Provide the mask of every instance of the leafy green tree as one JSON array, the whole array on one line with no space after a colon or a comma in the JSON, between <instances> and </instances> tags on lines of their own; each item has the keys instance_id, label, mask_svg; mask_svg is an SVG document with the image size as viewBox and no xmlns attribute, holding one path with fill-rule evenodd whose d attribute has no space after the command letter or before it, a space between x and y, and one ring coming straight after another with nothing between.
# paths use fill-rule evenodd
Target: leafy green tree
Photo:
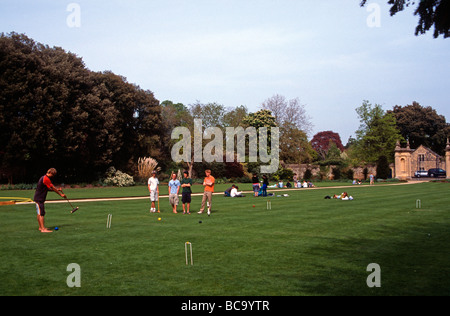
<instances>
[{"instance_id":1,"label":"leafy green tree","mask_svg":"<svg viewBox=\"0 0 450 316\"><path fill-rule=\"evenodd\" d=\"M255 127L259 134L259 128L264 127L269 127L268 134L268 143L267 141L268 153L271 149L271 127L277 127L276 120L271 111L267 110L260 110L254 113L251 113L242 120L242 125L244 128L249 127ZM258 172L260 165L259 161L251 163L250 161L247 165L247 170L250 172ZM248 140L246 140L246 147L248 150ZM258 153L259 151L259 143L258 145Z\"/></svg>"},{"instance_id":2,"label":"leafy green tree","mask_svg":"<svg viewBox=\"0 0 450 316\"><path fill-rule=\"evenodd\" d=\"M315 154L313 149L307 138L306 133L300 130L291 124L285 124L280 130L280 159L286 163L293 164L309 163L313 161Z\"/></svg>"},{"instance_id":3,"label":"leafy green tree","mask_svg":"<svg viewBox=\"0 0 450 316\"><path fill-rule=\"evenodd\" d=\"M393 161L396 142L403 139L396 125L396 120L393 114L387 113L384 111L380 105L372 106L368 101L364 101L362 106L356 109L358 115L361 123L360 127L356 133L357 137L356 142L353 149L353 153L363 162L370 163L375 163L380 156L387 156L389 161Z\"/></svg>"},{"instance_id":4,"label":"leafy green tree","mask_svg":"<svg viewBox=\"0 0 450 316\"><path fill-rule=\"evenodd\" d=\"M336 160L341 159L341 151L338 147L337 144L330 140L329 148L327 154L325 158L325 160Z\"/></svg>"},{"instance_id":5,"label":"leafy green tree","mask_svg":"<svg viewBox=\"0 0 450 316\"><path fill-rule=\"evenodd\" d=\"M271 111L269 110L261 110L255 113L251 113L243 119L243 125L248 127L249 126L256 127L254 128L259 129L261 127L277 127L276 120Z\"/></svg>"},{"instance_id":6,"label":"leafy green tree","mask_svg":"<svg viewBox=\"0 0 450 316\"><path fill-rule=\"evenodd\" d=\"M32 182L51 166L60 170L58 181L93 181L113 164L118 168L129 169L130 162L146 154L150 147L148 138L152 138L153 146L160 147L159 132L161 125L159 101L155 99L152 93L127 82L125 78L109 72L99 73L93 72L86 68L81 58L60 48L40 44L22 34L13 33L6 35L2 33L0 37L0 128L2 132L0 136L0 178L6 176L11 183L16 176L16 180Z\"/></svg>"},{"instance_id":7,"label":"leafy green tree","mask_svg":"<svg viewBox=\"0 0 450 316\"><path fill-rule=\"evenodd\" d=\"M432 107L424 107L414 101L411 105L403 106L395 106L392 111L388 111L388 113L392 113L396 118L397 126L404 138L409 140L412 148L417 148L421 145L423 145L442 155L444 154L447 137L450 137L450 126L443 115L439 115Z\"/></svg>"},{"instance_id":8,"label":"leafy green tree","mask_svg":"<svg viewBox=\"0 0 450 316\"><path fill-rule=\"evenodd\" d=\"M217 103L211 103L203 104L198 101L190 106L190 110L191 114L194 119L202 119L202 123L204 127L208 128L209 127L216 127L221 128L225 126L223 120L226 110L224 106Z\"/></svg>"},{"instance_id":9,"label":"leafy green tree","mask_svg":"<svg viewBox=\"0 0 450 316\"><path fill-rule=\"evenodd\" d=\"M242 105L235 108L228 109L224 116L223 121L225 127L237 127L242 125L242 122L245 117L249 115L247 106Z\"/></svg>"}]
</instances>

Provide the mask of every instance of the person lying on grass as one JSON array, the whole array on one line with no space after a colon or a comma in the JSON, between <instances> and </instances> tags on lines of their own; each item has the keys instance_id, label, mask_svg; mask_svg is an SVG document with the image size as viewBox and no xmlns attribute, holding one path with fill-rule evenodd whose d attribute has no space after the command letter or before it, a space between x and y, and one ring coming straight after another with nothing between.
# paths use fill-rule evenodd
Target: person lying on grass
<instances>
[{"instance_id":1,"label":"person lying on grass","mask_svg":"<svg viewBox=\"0 0 450 316\"><path fill-rule=\"evenodd\" d=\"M334 194L333 199L350 200L353 200L353 197L348 195L348 193L346 192L344 192L340 195L335 195Z\"/></svg>"}]
</instances>

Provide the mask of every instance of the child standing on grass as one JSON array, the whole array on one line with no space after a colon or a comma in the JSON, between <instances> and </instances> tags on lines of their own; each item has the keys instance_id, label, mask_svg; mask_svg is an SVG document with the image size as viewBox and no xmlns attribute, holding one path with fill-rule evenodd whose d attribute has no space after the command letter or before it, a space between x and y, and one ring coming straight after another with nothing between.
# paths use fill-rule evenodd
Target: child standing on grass
<instances>
[{"instance_id":1,"label":"child standing on grass","mask_svg":"<svg viewBox=\"0 0 450 316\"><path fill-rule=\"evenodd\" d=\"M150 195L151 207L150 212L155 214L156 210L155 202L159 200L159 181L156 177L156 171L152 171L152 175L148 180L148 187ZM160 212L158 207L158 213Z\"/></svg>"}]
</instances>

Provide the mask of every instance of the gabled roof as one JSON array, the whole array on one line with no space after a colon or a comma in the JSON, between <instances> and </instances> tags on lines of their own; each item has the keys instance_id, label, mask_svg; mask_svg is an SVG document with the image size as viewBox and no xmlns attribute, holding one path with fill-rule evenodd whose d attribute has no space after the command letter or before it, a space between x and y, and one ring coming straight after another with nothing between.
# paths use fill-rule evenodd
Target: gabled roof
<instances>
[{"instance_id":1,"label":"gabled roof","mask_svg":"<svg viewBox=\"0 0 450 316\"><path fill-rule=\"evenodd\" d=\"M414 152L412 152L413 154L417 151L422 148L427 151L431 153L433 155L437 157L441 157L442 156L438 154L429 148L425 146L421 145L416 149L412 151Z\"/></svg>"}]
</instances>

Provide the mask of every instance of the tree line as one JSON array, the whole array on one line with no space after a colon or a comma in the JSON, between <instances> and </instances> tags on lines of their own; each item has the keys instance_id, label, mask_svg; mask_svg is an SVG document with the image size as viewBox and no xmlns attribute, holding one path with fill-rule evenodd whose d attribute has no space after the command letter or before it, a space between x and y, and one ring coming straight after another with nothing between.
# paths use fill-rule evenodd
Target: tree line
<instances>
[{"instance_id":1,"label":"tree line","mask_svg":"<svg viewBox=\"0 0 450 316\"><path fill-rule=\"evenodd\" d=\"M201 175L204 169L214 169L217 176L229 178L245 177L259 166L254 163L229 163L225 164L189 163L175 164L171 158L171 148L175 141L171 139L172 130L178 126L192 127L194 119L202 119L204 127L280 127L280 160L286 163L318 163L324 165L348 163L356 166L376 162L383 156L392 161L396 142L409 140L413 148L422 144L441 154L445 147L446 138L450 135L450 128L444 117L430 107L424 107L415 102L411 105L394 107L391 111L384 111L380 105L373 105L366 101L356 109L361 122L355 138L351 137L345 147L342 143L339 134L332 131L326 131L315 134L310 142L312 127L311 119L298 98L289 100L280 95L274 95L263 102L257 112L251 114L246 106L229 107L216 103L203 103L199 101L186 105L168 100L161 102L155 98L153 93L129 82L123 77L109 71L95 72L88 70L81 58L58 47L50 47L36 42L23 34L11 33L6 35L2 33L0 37L0 164L0 182L34 182L51 166L60 170L58 181L67 183L80 182L92 182L101 178L109 167L113 167L133 175L137 173L137 162L140 157L150 156L156 159L163 171L187 168Z\"/></svg>"},{"instance_id":2,"label":"tree line","mask_svg":"<svg viewBox=\"0 0 450 316\"><path fill-rule=\"evenodd\" d=\"M146 154L154 148L160 147L159 131L162 127L159 102L150 91L146 91L128 82L122 77L109 72L93 72L87 69L81 58L58 47L51 47L38 43L22 34L12 33L8 35L1 34L0 39L0 150L0 173L2 178L7 178L9 182L34 181L52 165L60 171L59 181L90 181L96 178L113 164L117 168L128 168L129 163Z\"/></svg>"}]
</instances>

